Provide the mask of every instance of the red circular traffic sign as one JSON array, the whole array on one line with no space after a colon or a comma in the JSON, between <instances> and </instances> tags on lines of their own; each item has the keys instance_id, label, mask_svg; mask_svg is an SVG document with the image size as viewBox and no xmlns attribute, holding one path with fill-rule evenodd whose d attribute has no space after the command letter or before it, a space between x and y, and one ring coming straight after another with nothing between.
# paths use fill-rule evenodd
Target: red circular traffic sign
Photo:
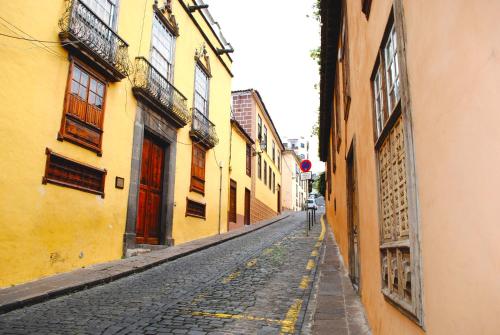
<instances>
[{"instance_id":1,"label":"red circular traffic sign","mask_svg":"<svg viewBox=\"0 0 500 335\"><path fill-rule=\"evenodd\" d=\"M312 166L311 160L305 159L303 160L302 160L300 164L300 168L302 172L309 172Z\"/></svg>"}]
</instances>

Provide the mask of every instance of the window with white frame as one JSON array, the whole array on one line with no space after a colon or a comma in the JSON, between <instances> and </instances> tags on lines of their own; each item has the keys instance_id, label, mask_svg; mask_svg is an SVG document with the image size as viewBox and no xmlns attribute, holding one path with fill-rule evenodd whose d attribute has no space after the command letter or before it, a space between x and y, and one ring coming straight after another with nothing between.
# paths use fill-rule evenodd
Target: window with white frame
<instances>
[{"instance_id":1,"label":"window with white frame","mask_svg":"<svg viewBox=\"0 0 500 335\"><path fill-rule=\"evenodd\" d=\"M261 143L263 143L266 150L267 152L267 128L264 124L263 129L263 133L261 141Z\"/></svg>"},{"instance_id":2,"label":"window with white frame","mask_svg":"<svg viewBox=\"0 0 500 335\"><path fill-rule=\"evenodd\" d=\"M399 66L397 56L398 49L397 46L397 38L395 29L394 24L387 38L387 41L384 48L384 68L386 80L387 90L388 111L390 115L400 98L399 85Z\"/></svg>"},{"instance_id":3,"label":"window with white frame","mask_svg":"<svg viewBox=\"0 0 500 335\"><path fill-rule=\"evenodd\" d=\"M209 80L208 76L197 63L195 71L195 87L194 106L199 112L208 117L208 98Z\"/></svg>"},{"instance_id":4,"label":"window with white frame","mask_svg":"<svg viewBox=\"0 0 500 335\"><path fill-rule=\"evenodd\" d=\"M175 40L174 36L155 14L153 25L152 37L151 52L151 63L160 73L163 76L169 81L171 81L173 77L173 60Z\"/></svg>"},{"instance_id":5,"label":"window with white frame","mask_svg":"<svg viewBox=\"0 0 500 335\"><path fill-rule=\"evenodd\" d=\"M375 109L376 121L377 135L381 135L380 134L387 120L387 116L384 111L384 99L383 94L384 90L383 85L383 77L382 72L381 65L379 64L378 68L373 81L374 99L374 105Z\"/></svg>"},{"instance_id":6,"label":"window with white frame","mask_svg":"<svg viewBox=\"0 0 500 335\"><path fill-rule=\"evenodd\" d=\"M116 0L83 0L84 3L104 22L110 27L113 28L114 23L114 19L116 7Z\"/></svg>"},{"instance_id":7,"label":"window with white frame","mask_svg":"<svg viewBox=\"0 0 500 335\"><path fill-rule=\"evenodd\" d=\"M262 141L262 119L259 114L258 116L257 114L257 121L258 137L259 141Z\"/></svg>"}]
</instances>

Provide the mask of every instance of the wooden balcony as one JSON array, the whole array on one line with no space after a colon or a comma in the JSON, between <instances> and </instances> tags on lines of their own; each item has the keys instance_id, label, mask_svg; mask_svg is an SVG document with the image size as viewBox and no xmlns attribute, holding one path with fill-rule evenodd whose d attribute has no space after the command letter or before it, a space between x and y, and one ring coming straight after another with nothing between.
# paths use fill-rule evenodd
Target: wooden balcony
<instances>
[{"instance_id":1,"label":"wooden balcony","mask_svg":"<svg viewBox=\"0 0 500 335\"><path fill-rule=\"evenodd\" d=\"M129 74L130 62L128 56L128 44L122 39L84 3L80 0L69 0L63 16L59 21L59 26L61 31L59 35L63 46L71 52L78 55L91 65L96 68L102 73L111 81L119 81L124 78Z\"/></svg>"}]
</instances>

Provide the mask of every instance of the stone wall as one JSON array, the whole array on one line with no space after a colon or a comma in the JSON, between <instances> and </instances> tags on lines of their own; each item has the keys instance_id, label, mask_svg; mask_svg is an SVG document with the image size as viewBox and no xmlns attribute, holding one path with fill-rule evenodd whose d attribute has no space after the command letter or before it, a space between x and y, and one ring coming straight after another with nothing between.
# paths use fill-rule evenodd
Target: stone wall
<instances>
[{"instance_id":1,"label":"stone wall","mask_svg":"<svg viewBox=\"0 0 500 335\"><path fill-rule=\"evenodd\" d=\"M274 217L277 216L277 212L274 211L269 207L265 204L254 197L252 197L251 200L250 218L251 224L264 220L266 220Z\"/></svg>"}]
</instances>

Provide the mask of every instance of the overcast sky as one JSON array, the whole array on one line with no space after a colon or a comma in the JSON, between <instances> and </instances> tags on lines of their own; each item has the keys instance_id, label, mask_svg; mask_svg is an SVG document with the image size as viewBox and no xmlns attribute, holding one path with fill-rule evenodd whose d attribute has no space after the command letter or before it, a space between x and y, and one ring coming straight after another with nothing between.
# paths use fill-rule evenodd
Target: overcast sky
<instances>
[{"instance_id":1,"label":"overcast sky","mask_svg":"<svg viewBox=\"0 0 500 335\"><path fill-rule=\"evenodd\" d=\"M319 25L312 15L314 0L297 0L293 1L261 0L246 1L238 0L205 0L214 19L218 21L225 37L236 51L230 55L233 59L233 90L253 88L259 91L282 138L289 137L310 136L319 105L319 93L313 86L319 82L318 66L310 57L310 50L317 48L320 44ZM324 166L317 158L317 137L312 137L310 153L313 157L313 168L314 172L324 170Z\"/></svg>"}]
</instances>

